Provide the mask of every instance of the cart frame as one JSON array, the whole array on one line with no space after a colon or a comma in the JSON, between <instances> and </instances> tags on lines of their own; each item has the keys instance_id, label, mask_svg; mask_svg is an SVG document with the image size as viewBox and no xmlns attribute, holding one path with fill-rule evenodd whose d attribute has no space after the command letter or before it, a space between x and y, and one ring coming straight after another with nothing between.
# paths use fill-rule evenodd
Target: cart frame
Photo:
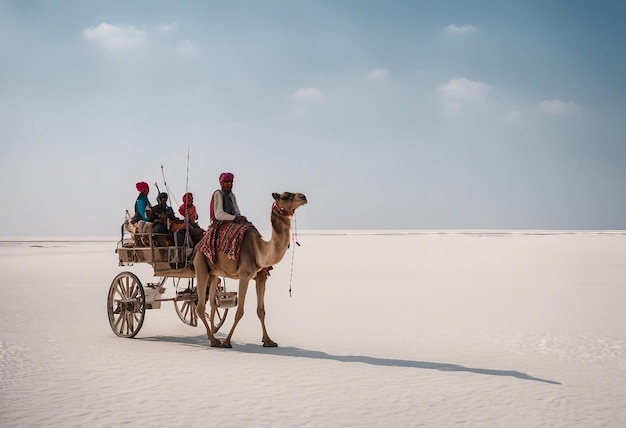
<instances>
[{"instance_id":1,"label":"cart frame","mask_svg":"<svg viewBox=\"0 0 626 428\"><path fill-rule=\"evenodd\" d=\"M169 234L142 234L136 233L126 240L122 228L122 236L115 249L120 266L131 266L137 263L147 263L152 266L155 277L159 278L157 282L143 285L137 275L129 271L121 272L115 276L109 288L107 300L107 310L110 327L117 336L128 338L135 337L143 325L146 309L160 309L162 302L173 301L177 315L182 322L193 327L198 325L197 305L198 301L197 288L195 284L195 273L192 262L195 250L189 245L176 245ZM213 318L207 314L213 333L217 332L225 322L229 308L237 305L237 293L225 291L225 282L220 280L218 284L217 301L218 307ZM166 283L170 278L174 284L175 297L163 298ZM142 246L142 242L149 242L149 245Z\"/></svg>"}]
</instances>

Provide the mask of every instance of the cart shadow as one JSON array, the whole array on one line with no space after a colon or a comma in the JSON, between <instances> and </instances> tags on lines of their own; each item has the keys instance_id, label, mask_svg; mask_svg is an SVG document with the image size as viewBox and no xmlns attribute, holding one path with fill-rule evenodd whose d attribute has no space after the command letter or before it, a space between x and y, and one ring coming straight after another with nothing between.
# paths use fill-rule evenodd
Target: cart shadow
<instances>
[{"instance_id":1,"label":"cart shadow","mask_svg":"<svg viewBox=\"0 0 626 428\"><path fill-rule=\"evenodd\" d=\"M336 361L344 363L360 363L378 366L411 368L452 372L465 372L495 376L505 376L557 385L561 385L561 382L538 378L522 372L510 370L500 370L468 367L455 364L397 359L380 358L358 355L334 355L319 351L290 347L265 348L259 344L235 343L231 349L210 348L205 335L193 337L180 337L162 336L146 337L138 340L180 343L185 345L210 349L226 352L237 352L251 354L268 355Z\"/></svg>"}]
</instances>

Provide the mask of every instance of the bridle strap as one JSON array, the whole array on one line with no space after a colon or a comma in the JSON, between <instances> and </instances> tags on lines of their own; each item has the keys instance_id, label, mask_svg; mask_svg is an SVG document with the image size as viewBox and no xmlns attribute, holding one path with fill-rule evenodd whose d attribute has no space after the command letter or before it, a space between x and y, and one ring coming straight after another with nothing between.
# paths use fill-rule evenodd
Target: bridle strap
<instances>
[{"instance_id":1,"label":"bridle strap","mask_svg":"<svg viewBox=\"0 0 626 428\"><path fill-rule=\"evenodd\" d=\"M272 211L278 215L286 217L291 217L291 216L288 211L285 210L281 208L275 203L274 203L272 207Z\"/></svg>"}]
</instances>

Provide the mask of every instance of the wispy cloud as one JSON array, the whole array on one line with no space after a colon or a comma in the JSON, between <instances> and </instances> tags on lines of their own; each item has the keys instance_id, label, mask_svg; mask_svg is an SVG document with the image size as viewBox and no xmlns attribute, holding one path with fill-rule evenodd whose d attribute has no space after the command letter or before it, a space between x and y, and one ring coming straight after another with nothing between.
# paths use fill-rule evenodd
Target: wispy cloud
<instances>
[{"instance_id":1,"label":"wispy cloud","mask_svg":"<svg viewBox=\"0 0 626 428\"><path fill-rule=\"evenodd\" d=\"M457 26L453 24L452 24L443 28L443 30L446 34L461 35L461 36L465 35L470 34L476 31L476 29L474 26L466 24L467 25Z\"/></svg>"},{"instance_id":2,"label":"wispy cloud","mask_svg":"<svg viewBox=\"0 0 626 428\"><path fill-rule=\"evenodd\" d=\"M386 79L389 74L390 73L388 69L374 69L368 73L368 78L372 80L382 80Z\"/></svg>"},{"instance_id":3,"label":"wispy cloud","mask_svg":"<svg viewBox=\"0 0 626 428\"><path fill-rule=\"evenodd\" d=\"M312 87L310 88L302 88L295 91L292 95L292 99L311 101L318 101L323 99L323 93L317 88Z\"/></svg>"},{"instance_id":4,"label":"wispy cloud","mask_svg":"<svg viewBox=\"0 0 626 428\"><path fill-rule=\"evenodd\" d=\"M462 110L465 104L477 101L484 99L486 93L493 88L489 85L464 78L455 78L444 84L437 86L437 93L445 102L444 107L445 113L456 113Z\"/></svg>"},{"instance_id":5,"label":"wispy cloud","mask_svg":"<svg viewBox=\"0 0 626 428\"><path fill-rule=\"evenodd\" d=\"M560 115L572 113L580 109L580 106L574 103L570 102L564 102L556 99L554 100L545 100L540 102L538 106L540 111L547 115Z\"/></svg>"},{"instance_id":6,"label":"wispy cloud","mask_svg":"<svg viewBox=\"0 0 626 428\"><path fill-rule=\"evenodd\" d=\"M471 100L482 99L485 93L491 90L493 88L486 84L474 81L464 78L455 78L444 84L442 84L437 87L437 91L440 96L446 99L453 100Z\"/></svg>"},{"instance_id":7,"label":"wispy cloud","mask_svg":"<svg viewBox=\"0 0 626 428\"><path fill-rule=\"evenodd\" d=\"M177 23L173 22L175 23L166 24L162 24L155 27L154 26L154 31L158 33L168 33L174 31L177 27Z\"/></svg>"},{"instance_id":8,"label":"wispy cloud","mask_svg":"<svg viewBox=\"0 0 626 428\"><path fill-rule=\"evenodd\" d=\"M95 27L86 28L83 32L83 36L87 39L96 42L100 44L110 51L114 51L130 49L142 44L146 38L146 33L131 26L117 26L106 23L102 23Z\"/></svg>"},{"instance_id":9,"label":"wispy cloud","mask_svg":"<svg viewBox=\"0 0 626 428\"><path fill-rule=\"evenodd\" d=\"M186 40L179 43L178 44L176 48L177 52L183 55L190 56L192 56L198 54L200 50L199 47L190 41Z\"/></svg>"}]
</instances>

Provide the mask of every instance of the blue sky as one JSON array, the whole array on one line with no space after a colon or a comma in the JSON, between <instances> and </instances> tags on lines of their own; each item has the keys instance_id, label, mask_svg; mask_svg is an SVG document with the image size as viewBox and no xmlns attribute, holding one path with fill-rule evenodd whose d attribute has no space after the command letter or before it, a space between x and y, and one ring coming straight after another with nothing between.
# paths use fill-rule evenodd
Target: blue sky
<instances>
[{"instance_id":1,"label":"blue sky","mask_svg":"<svg viewBox=\"0 0 626 428\"><path fill-rule=\"evenodd\" d=\"M0 236L45 235L116 235L125 209L132 210L137 180L151 183L150 201L155 202L155 182L164 190L161 165L176 202L187 189L194 193L203 226L207 224L209 196L218 186L217 178L223 170L235 173L235 190L242 210L262 231L268 229L272 192L295 191L306 193L311 203L298 212L297 224L300 229L626 229L626 34L624 1L181 1L4 1L0 1L0 178L4 185Z\"/></svg>"}]
</instances>

